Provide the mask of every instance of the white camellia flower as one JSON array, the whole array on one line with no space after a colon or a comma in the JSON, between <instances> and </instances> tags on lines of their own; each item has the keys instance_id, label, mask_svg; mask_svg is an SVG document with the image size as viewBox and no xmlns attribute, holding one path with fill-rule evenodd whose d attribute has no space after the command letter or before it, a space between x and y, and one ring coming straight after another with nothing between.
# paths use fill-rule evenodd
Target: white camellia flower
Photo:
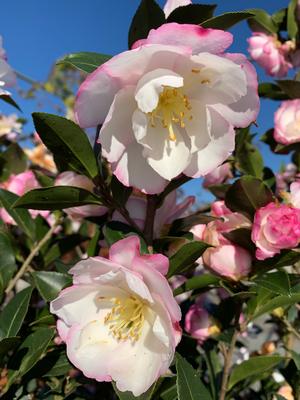
<instances>
[{"instance_id":1,"label":"white camellia flower","mask_svg":"<svg viewBox=\"0 0 300 400\"><path fill-rule=\"evenodd\" d=\"M58 316L57 328L60 336L67 346L67 354L72 363L88 377L101 381L115 381L119 391L131 391L136 397L147 391L160 376L167 372L175 353L175 348L181 337L179 322L181 318L181 311L173 296L172 291L165 276L169 265L168 258L160 254L140 255L140 243L138 237L132 236L114 243L110 249L109 259L96 257L81 261L69 271L73 276L73 286L63 290L51 304L51 312Z\"/></svg>"},{"instance_id":2,"label":"white camellia flower","mask_svg":"<svg viewBox=\"0 0 300 400\"><path fill-rule=\"evenodd\" d=\"M102 124L99 139L102 146L103 154L111 164L112 171L125 186L133 186L146 193L160 193L168 182L181 174L196 178L208 174L224 162L234 149L235 143L235 127L245 127L255 120L259 109L259 99L257 93L257 79L255 70L243 54L224 54L224 50L232 43L232 34L220 30L206 29L196 25L170 23L150 32L148 38L134 43L134 49L117 55L94 71L80 87L75 106L75 118L83 128L94 127Z\"/></svg>"}]
</instances>

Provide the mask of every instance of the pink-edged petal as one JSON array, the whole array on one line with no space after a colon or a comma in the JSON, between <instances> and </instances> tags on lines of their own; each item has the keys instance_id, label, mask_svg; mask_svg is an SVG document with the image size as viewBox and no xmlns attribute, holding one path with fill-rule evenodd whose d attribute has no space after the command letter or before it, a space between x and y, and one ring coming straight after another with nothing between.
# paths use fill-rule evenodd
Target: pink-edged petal
<instances>
[{"instance_id":1,"label":"pink-edged petal","mask_svg":"<svg viewBox=\"0 0 300 400\"><path fill-rule=\"evenodd\" d=\"M259 111L260 105L258 93L258 84L256 71L252 64L248 62L245 56L241 54L227 54L226 57L231 60L238 64L242 67L244 72L247 79L247 91L246 95L236 102L230 105L218 104L213 107L230 122L236 127L246 127L252 122L256 120Z\"/></svg>"},{"instance_id":2,"label":"pink-edged petal","mask_svg":"<svg viewBox=\"0 0 300 400\"><path fill-rule=\"evenodd\" d=\"M224 162L232 152L235 146L235 133L233 127L218 113L211 109L210 111L211 123L211 139L207 146L195 153L194 153L190 164L183 173L194 178L202 176L210 172Z\"/></svg>"},{"instance_id":3,"label":"pink-edged petal","mask_svg":"<svg viewBox=\"0 0 300 400\"><path fill-rule=\"evenodd\" d=\"M56 328L60 338L61 338L63 342L66 342L66 339L70 328L69 327L69 326L60 319L57 320Z\"/></svg>"},{"instance_id":4,"label":"pink-edged petal","mask_svg":"<svg viewBox=\"0 0 300 400\"><path fill-rule=\"evenodd\" d=\"M102 146L103 155L107 158L109 162L114 162L118 161L128 144L131 143L134 138L132 128L132 115L137 106L134 96L135 87L130 86L122 89L116 94L108 114L100 131L99 140Z\"/></svg>"},{"instance_id":5,"label":"pink-edged petal","mask_svg":"<svg viewBox=\"0 0 300 400\"><path fill-rule=\"evenodd\" d=\"M144 264L145 268L153 268L157 270L160 274L165 275L167 274L169 267L169 259L165 256L161 254L146 254L141 256L140 255L139 262L140 262Z\"/></svg>"},{"instance_id":6,"label":"pink-edged petal","mask_svg":"<svg viewBox=\"0 0 300 400\"><path fill-rule=\"evenodd\" d=\"M141 42L139 41L134 44L132 48L136 48L139 46L147 44L164 44L176 46L182 46L190 48L194 55L203 52L208 52L216 54L222 53L232 44L233 38L231 33L220 30L203 28L197 25L189 24L167 23L156 29L151 30L147 38Z\"/></svg>"},{"instance_id":7,"label":"pink-edged petal","mask_svg":"<svg viewBox=\"0 0 300 400\"><path fill-rule=\"evenodd\" d=\"M128 268L128 269L132 269L132 262L135 257L140 255L140 239L136 236L130 236L118 241L111 246L109 252L109 259L114 262L118 264L122 265Z\"/></svg>"},{"instance_id":8,"label":"pink-edged petal","mask_svg":"<svg viewBox=\"0 0 300 400\"><path fill-rule=\"evenodd\" d=\"M143 147L137 143L131 143L127 147L118 163L111 164L113 172L122 183L126 186L132 186L138 189L144 193L155 194L162 192L166 186L168 182L153 169L142 155Z\"/></svg>"},{"instance_id":9,"label":"pink-edged petal","mask_svg":"<svg viewBox=\"0 0 300 400\"><path fill-rule=\"evenodd\" d=\"M172 13L172 11L179 7L185 6L193 3L192 2L191 0L167 0L164 7L164 11L166 18Z\"/></svg>"},{"instance_id":10,"label":"pink-edged petal","mask_svg":"<svg viewBox=\"0 0 300 400\"><path fill-rule=\"evenodd\" d=\"M172 69L176 59L182 55L190 55L188 48L163 45L156 45L154 46L144 46L134 50L127 51L115 56L107 62L99 67L91 74L86 79L81 85L76 98L75 107L75 118L79 125L84 128L95 127L103 123L107 115L116 93L122 88L126 86L136 85L141 76L147 72L157 68L161 68Z\"/></svg>"}]
</instances>

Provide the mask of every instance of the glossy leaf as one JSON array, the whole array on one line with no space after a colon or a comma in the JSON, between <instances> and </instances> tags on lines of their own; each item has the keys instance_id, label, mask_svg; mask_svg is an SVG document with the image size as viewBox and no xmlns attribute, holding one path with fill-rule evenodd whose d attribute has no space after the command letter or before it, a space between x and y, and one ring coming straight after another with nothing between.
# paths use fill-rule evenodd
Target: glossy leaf
<instances>
[{"instance_id":1,"label":"glossy leaf","mask_svg":"<svg viewBox=\"0 0 300 400\"><path fill-rule=\"evenodd\" d=\"M269 33L277 33L278 26L277 28L277 26L270 15L265 11L261 9L249 9L246 11L248 11L254 14L254 16L250 19L248 21L250 28L254 31L258 31L263 30L268 32Z\"/></svg>"},{"instance_id":2,"label":"glossy leaf","mask_svg":"<svg viewBox=\"0 0 300 400\"><path fill-rule=\"evenodd\" d=\"M210 245L206 243L198 241L194 241L186 244L181 247L175 254L171 256L170 261L170 265L168 275L170 277L181 272L187 268L197 260Z\"/></svg>"},{"instance_id":3,"label":"glossy leaf","mask_svg":"<svg viewBox=\"0 0 300 400\"><path fill-rule=\"evenodd\" d=\"M298 31L297 16L296 16L298 1L296 0L291 0L288 7L287 20L287 31L290 39L296 39L296 38Z\"/></svg>"},{"instance_id":4,"label":"glossy leaf","mask_svg":"<svg viewBox=\"0 0 300 400\"><path fill-rule=\"evenodd\" d=\"M32 273L33 280L39 292L45 301L49 302L56 298L61 290L66 287L70 285L72 281L71 276L57 272L51 271L38 271Z\"/></svg>"},{"instance_id":5,"label":"glossy leaf","mask_svg":"<svg viewBox=\"0 0 300 400\"><path fill-rule=\"evenodd\" d=\"M163 11L156 2L155 0L141 0L140 4L134 16L129 30L128 41L128 47L131 48L134 43L138 40L143 39L147 37L150 30L158 27L165 23L165 15Z\"/></svg>"},{"instance_id":6,"label":"glossy leaf","mask_svg":"<svg viewBox=\"0 0 300 400\"><path fill-rule=\"evenodd\" d=\"M216 5L214 4L190 4L188 5L179 7L172 11L172 12L167 19L167 23L174 22L182 24L200 24L205 21L212 18Z\"/></svg>"},{"instance_id":7,"label":"glossy leaf","mask_svg":"<svg viewBox=\"0 0 300 400\"><path fill-rule=\"evenodd\" d=\"M1 181L5 181L12 175L18 174L24 171L27 167L27 158L25 154L21 148L17 143L11 143L4 152L1 153L0 157L1 177Z\"/></svg>"},{"instance_id":8,"label":"glossy leaf","mask_svg":"<svg viewBox=\"0 0 300 400\"><path fill-rule=\"evenodd\" d=\"M255 279L254 281L257 285L265 288L277 294L290 296L291 292L291 287L288 274L284 271L282 270L263 275Z\"/></svg>"},{"instance_id":9,"label":"glossy leaf","mask_svg":"<svg viewBox=\"0 0 300 400\"><path fill-rule=\"evenodd\" d=\"M259 378L261 373L262 374L267 371L271 370L281 362L285 360L285 358L280 356L275 355L273 356L262 356L252 357L248 360L245 361L238 365L233 368L229 381L229 390L235 385L241 381L255 375Z\"/></svg>"},{"instance_id":10,"label":"glossy leaf","mask_svg":"<svg viewBox=\"0 0 300 400\"><path fill-rule=\"evenodd\" d=\"M201 25L205 28L209 28L226 30L230 28L238 23L248 19L252 17L254 14L250 12L246 11L226 12L226 13L213 17L201 23Z\"/></svg>"},{"instance_id":11,"label":"glossy leaf","mask_svg":"<svg viewBox=\"0 0 300 400\"><path fill-rule=\"evenodd\" d=\"M48 366L50 363L51 367L47 372L43 374L43 376L50 377L63 376L67 374L70 370L72 367L67 357L64 351L57 355L55 352L51 352L53 353L48 356L47 362ZM52 361L55 356L55 362L53 365L53 361ZM48 359L51 358L51 360Z\"/></svg>"},{"instance_id":12,"label":"glossy leaf","mask_svg":"<svg viewBox=\"0 0 300 400\"><path fill-rule=\"evenodd\" d=\"M277 83L278 85L285 94L291 99L295 99L300 98L300 81L285 79L287 80L277 80Z\"/></svg>"},{"instance_id":13,"label":"glossy leaf","mask_svg":"<svg viewBox=\"0 0 300 400\"><path fill-rule=\"evenodd\" d=\"M124 392L119 391L116 386L117 385L113 384L114 389L119 399L120 400L150 400L155 390L156 384L152 385L148 391L137 397L135 397L132 393L128 391Z\"/></svg>"},{"instance_id":14,"label":"glossy leaf","mask_svg":"<svg viewBox=\"0 0 300 400\"><path fill-rule=\"evenodd\" d=\"M258 91L260 97L265 98L269 98L275 100L285 100L289 99L289 97L277 84L270 82L263 82L259 84Z\"/></svg>"},{"instance_id":15,"label":"glossy leaf","mask_svg":"<svg viewBox=\"0 0 300 400\"><path fill-rule=\"evenodd\" d=\"M17 109L17 110L22 111L18 104L15 101L10 95L2 94L1 96L0 94L0 99L8 104L9 104Z\"/></svg>"},{"instance_id":16,"label":"glossy leaf","mask_svg":"<svg viewBox=\"0 0 300 400\"><path fill-rule=\"evenodd\" d=\"M17 224L24 232L26 234L34 241L35 235L35 224L28 211L23 209L13 209L13 205L19 198L17 195L4 189L0 189L0 202L2 205L14 220Z\"/></svg>"},{"instance_id":17,"label":"glossy leaf","mask_svg":"<svg viewBox=\"0 0 300 400\"><path fill-rule=\"evenodd\" d=\"M132 192L133 188L124 186L113 174L111 181L111 187L112 195L115 201L121 206L125 206L126 203Z\"/></svg>"},{"instance_id":18,"label":"glossy leaf","mask_svg":"<svg viewBox=\"0 0 300 400\"><path fill-rule=\"evenodd\" d=\"M79 52L70 54L59 60L58 60L57 64L65 64L70 65L82 71L87 73L91 73L95 70L101 65L108 61L112 56L107 55L105 54L101 54L93 52Z\"/></svg>"},{"instance_id":19,"label":"glossy leaf","mask_svg":"<svg viewBox=\"0 0 300 400\"><path fill-rule=\"evenodd\" d=\"M176 361L177 379L176 383L177 387L178 400L212 400L211 396L205 385L202 382L200 378L196 372L190 364L182 357L177 353L176 356Z\"/></svg>"},{"instance_id":20,"label":"glossy leaf","mask_svg":"<svg viewBox=\"0 0 300 400\"><path fill-rule=\"evenodd\" d=\"M268 301L264 304L257 308L251 320L254 320L263 314L272 312L275 309L279 307L284 307L292 305L298 303L300 300L300 294L298 293L294 293L296 294L278 296Z\"/></svg>"},{"instance_id":21,"label":"glossy leaf","mask_svg":"<svg viewBox=\"0 0 300 400\"><path fill-rule=\"evenodd\" d=\"M53 245L49 248L44 257L44 264L47 266L61 257L65 254L74 249L83 242L87 240L89 238L78 234L70 234L72 235L67 235L61 238L57 239Z\"/></svg>"},{"instance_id":22,"label":"glossy leaf","mask_svg":"<svg viewBox=\"0 0 300 400\"><path fill-rule=\"evenodd\" d=\"M101 200L95 195L89 191L77 187L67 186L56 186L52 187L35 189L27 192L13 204L14 209L23 208L46 210L61 210L67 208L91 204L102 205Z\"/></svg>"},{"instance_id":23,"label":"glossy leaf","mask_svg":"<svg viewBox=\"0 0 300 400\"><path fill-rule=\"evenodd\" d=\"M32 287L30 286L16 294L0 313L0 334L2 338L16 336L19 331L21 327L28 310L29 302L31 297L32 291Z\"/></svg>"},{"instance_id":24,"label":"glossy leaf","mask_svg":"<svg viewBox=\"0 0 300 400\"><path fill-rule=\"evenodd\" d=\"M11 239L9 235L5 232L0 229L0 298L17 268L15 260L15 252L13 248Z\"/></svg>"},{"instance_id":25,"label":"glossy leaf","mask_svg":"<svg viewBox=\"0 0 300 400\"><path fill-rule=\"evenodd\" d=\"M220 278L211 274L207 273L201 275L197 275L189 279L182 285L174 290L174 294L175 296L188 291L192 290L201 289L209 287L214 287L219 285L220 279Z\"/></svg>"},{"instance_id":26,"label":"glossy leaf","mask_svg":"<svg viewBox=\"0 0 300 400\"><path fill-rule=\"evenodd\" d=\"M91 178L95 178L98 174L98 168L96 159L88 138L85 132L80 127L70 120L59 116L45 113L34 113L32 114L35 127L41 139L47 147L53 154L55 162L60 170L73 170L77 172L86 174Z\"/></svg>"}]
</instances>

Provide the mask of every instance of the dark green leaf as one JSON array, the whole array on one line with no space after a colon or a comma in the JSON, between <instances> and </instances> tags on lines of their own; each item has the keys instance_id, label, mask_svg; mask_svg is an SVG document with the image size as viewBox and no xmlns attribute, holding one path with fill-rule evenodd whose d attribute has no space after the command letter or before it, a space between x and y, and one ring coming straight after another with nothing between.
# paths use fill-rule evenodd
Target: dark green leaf
<instances>
[{"instance_id":1,"label":"dark green leaf","mask_svg":"<svg viewBox=\"0 0 300 400\"><path fill-rule=\"evenodd\" d=\"M287 100L290 98L289 97L279 86L274 83L266 82L264 82L259 84L258 90L259 96L263 98L267 98L275 100Z\"/></svg>"},{"instance_id":2,"label":"dark green leaf","mask_svg":"<svg viewBox=\"0 0 300 400\"><path fill-rule=\"evenodd\" d=\"M278 271L270 273L260 276L253 281L257 284L257 285L265 288L277 294L290 296L291 292L291 288L288 274L285 271L281 270L282 271Z\"/></svg>"},{"instance_id":3,"label":"dark green leaf","mask_svg":"<svg viewBox=\"0 0 300 400\"><path fill-rule=\"evenodd\" d=\"M15 354L9 365L9 369L8 382L3 392L4 394L9 388L17 379L21 377L26 373L42 358L46 351L52 338L54 337L55 330L48 327L37 329L34 333L30 334L23 342L18 349L17 354Z\"/></svg>"},{"instance_id":4,"label":"dark green leaf","mask_svg":"<svg viewBox=\"0 0 300 400\"><path fill-rule=\"evenodd\" d=\"M200 378L196 372L190 364L183 358L177 353L176 356L176 362L177 378L176 382L177 388L178 400L212 400L211 396L205 385L202 382Z\"/></svg>"},{"instance_id":5,"label":"dark green leaf","mask_svg":"<svg viewBox=\"0 0 300 400\"><path fill-rule=\"evenodd\" d=\"M195 276L189 279L182 285L176 289L174 291L174 296L178 295L185 292L192 290L201 289L213 286L218 286L220 281L220 278L216 276L206 273L204 274Z\"/></svg>"},{"instance_id":6,"label":"dark green leaf","mask_svg":"<svg viewBox=\"0 0 300 400\"><path fill-rule=\"evenodd\" d=\"M181 218L174 221L171 226L170 230L170 234L174 235L173 234L184 231L187 231L194 226L198 224L206 224L212 221L216 220L216 218L202 213L196 213L183 218Z\"/></svg>"},{"instance_id":7,"label":"dark green leaf","mask_svg":"<svg viewBox=\"0 0 300 400\"><path fill-rule=\"evenodd\" d=\"M253 316L251 319L253 320L266 313L270 313L271 312L275 309L279 307L283 307L292 305L298 303L300 300L300 294L296 293L289 296L283 296L285 295L278 296L270 300L264 304L260 307L258 307Z\"/></svg>"},{"instance_id":8,"label":"dark green leaf","mask_svg":"<svg viewBox=\"0 0 300 400\"><path fill-rule=\"evenodd\" d=\"M254 17L250 18L248 21L250 28L254 31L258 31L263 30L268 32L269 33L277 33L277 29L278 29L277 25L275 24L271 16L265 11L261 9L250 9L246 11L248 11L254 14Z\"/></svg>"},{"instance_id":9,"label":"dark green leaf","mask_svg":"<svg viewBox=\"0 0 300 400\"><path fill-rule=\"evenodd\" d=\"M168 275L170 277L181 272L187 268L197 260L210 245L206 243L198 241L194 241L186 244L181 247L170 259L170 265Z\"/></svg>"},{"instance_id":10,"label":"dark green leaf","mask_svg":"<svg viewBox=\"0 0 300 400\"><path fill-rule=\"evenodd\" d=\"M79 234L71 234L57 240L55 242L50 248L45 255L44 260L45 266L49 265L53 262L60 258L61 256L70 251L80 244L88 239L88 238Z\"/></svg>"},{"instance_id":11,"label":"dark green leaf","mask_svg":"<svg viewBox=\"0 0 300 400\"><path fill-rule=\"evenodd\" d=\"M125 187L113 174L111 181L111 188L113 199L121 206L125 206L126 203L133 190L132 187Z\"/></svg>"},{"instance_id":12,"label":"dark green leaf","mask_svg":"<svg viewBox=\"0 0 300 400\"><path fill-rule=\"evenodd\" d=\"M87 252L88 256L90 257L97 256L99 253L100 246L99 243L100 238L102 234L102 232L99 228L98 225L96 228L95 226L95 231L88 245Z\"/></svg>"},{"instance_id":13,"label":"dark green leaf","mask_svg":"<svg viewBox=\"0 0 300 400\"><path fill-rule=\"evenodd\" d=\"M108 61L112 56L91 52L80 52L76 53L70 54L57 61L57 64L67 64L87 73L91 73L95 70L101 65Z\"/></svg>"},{"instance_id":14,"label":"dark green leaf","mask_svg":"<svg viewBox=\"0 0 300 400\"><path fill-rule=\"evenodd\" d=\"M213 195L217 197L217 198L224 199L228 190L231 186L230 184L217 184L215 185L211 185L206 188L213 194Z\"/></svg>"},{"instance_id":15,"label":"dark green leaf","mask_svg":"<svg viewBox=\"0 0 300 400\"><path fill-rule=\"evenodd\" d=\"M249 217L252 217L257 209L266 205L274 200L273 195L269 188L260 180L256 178L249 176L244 176L236 181L229 189L226 194L225 201L226 206L233 211L242 212L240 213L245 214Z\"/></svg>"},{"instance_id":16,"label":"dark green leaf","mask_svg":"<svg viewBox=\"0 0 300 400\"><path fill-rule=\"evenodd\" d=\"M52 187L35 189L27 192L14 203L13 208L24 208L46 210L61 210L67 208L91 204L102 205L101 200L95 195L89 191L77 187L67 186L56 186Z\"/></svg>"},{"instance_id":17,"label":"dark green leaf","mask_svg":"<svg viewBox=\"0 0 300 400\"><path fill-rule=\"evenodd\" d=\"M251 237L251 229L245 228L238 228L240 229L233 230L229 232L226 232L222 233L223 236L234 243L248 250L253 254L256 248L255 244L252 242Z\"/></svg>"},{"instance_id":18,"label":"dark green leaf","mask_svg":"<svg viewBox=\"0 0 300 400\"><path fill-rule=\"evenodd\" d=\"M141 395L137 397L135 397L132 393L128 391L124 392L119 391L116 386L117 385L113 384L114 389L116 393L118 396L119 400L150 400L155 390L155 384L146 392Z\"/></svg>"},{"instance_id":19,"label":"dark green leaf","mask_svg":"<svg viewBox=\"0 0 300 400\"><path fill-rule=\"evenodd\" d=\"M28 310L29 302L31 297L32 291L32 287L28 287L15 295L9 303L5 307L0 314L0 330L2 338L7 337L16 336L19 331L21 327Z\"/></svg>"},{"instance_id":20,"label":"dark green leaf","mask_svg":"<svg viewBox=\"0 0 300 400\"><path fill-rule=\"evenodd\" d=\"M13 100L13 98L9 95L2 94L1 96L0 94L0 99L1 99L5 102L11 105L20 111L22 111L18 104Z\"/></svg>"},{"instance_id":21,"label":"dark green leaf","mask_svg":"<svg viewBox=\"0 0 300 400\"><path fill-rule=\"evenodd\" d=\"M164 400L177 400L177 389L176 385L174 385L165 390L160 394L161 399Z\"/></svg>"},{"instance_id":22,"label":"dark green leaf","mask_svg":"<svg viewBox=\"0 0 300 400\"><path fill-rule=\"evenodd\" d=\"M284 267L293 265L300 260L300 253L292 250L284 250L286 251L281 251L281 253L271 258L261 261L256 261L254 265L253 266L254 271L259 275L260 275L271 269L276 269Z\"/></svg>"},{"instance_id":23,"label":"dark green leaf","mask_svg":"<svg viewBox=\"0 0 300 400\"><path fill-rule=\"evenodd\" d=\"M13 174L18 174L24 171L27 167L27 158L25 154L21 148L17 143L11 143L8 147L0 156L1 180L2 181L6 180Z\"/></svg>"},{"instance_id":24,"label":"dark green leaf","mask_svg":"<svg viewBox=\"0 0 300 400\"><path fill-rule=\"evenodd\" d=\"M41 139L49 150L53 153L55 162L60 170L73 170L79 173L87 174L91 178L95 178L98 174L98 168L96 159L88 138L85 132L77 125L73 122L65 118L51 114L41 113L34 113L32 114L35 127Z\"/></svg>"},{"instance_id":25,"label":"dark green leaf","mask_svg":"<svg viewBox=\"0 0 300 400\"><path fill-rule=\"evenodd\" d=\"M165 23L165 15L163 11L156 2L155 0L141 0L140 4L133 18L129 31L128 40L128 45L130 49L137 40L144 39L148 36L149 31L158 27Z\"/></svg>"},{"instance_id":26,"label":"dark green leaf","mask_svg":"<svg viewBox=\"0 0 300 400\"><path fill-rule=\"evenodd\" d=\"M137 235L137 233L133 228L126 224L119 222L115 221L111 221L104 226L103 232L105 239L108 245L110 246L117 241L131 235ZM147 246L143 239L139 237L141 244L142 253L143 252L147 252Z\"/></svg>"},{"instance_id":27,"label":"dark green leaf","mask_svg":"<svg viewBox=\"0 0 300 400\"><path fill-rule=\"evenodd\" d=\"M49 302L56 298L61 290L67 286L69 286L72 282L71 276L57 272L51 271L39 271L37 272L33 272L32 274L35 285L40 293L44 300Z\"/></svg>"},{"instance_id":28,"label":"dark green leaf","mask_svg":"<svg viewBox=\"0 0 300 400\"><path fill-rule=\"evenodd\" d=\"M22 229L33 241L35 237L35 224L28 211L23 209L17 210L12 207L12 206L19 198L17 195L4 189L0 189L0 201L2 205L10 215L15 221L21 230Z\"/></svg>"},{"instance_id":29,"label":"dark green leaf","mask_svg":"<svg viewBox=\"0 0 300 400\"><path fill-rule=\"evenodd\" d=\"M290 39L296 39L296 38L298 31L298 27L296 13L298 1L296 0L291 0L288 7L287 20L287 31Z\"/></svg>"},{"instance_id":30,"label":"dark green leaf","mask_svg":"<svg viewBox=\"0 0 300 400\"><path fill-rule=\"evenodd\" d=\"M188 5L179 7L172 11L172 13L168 16L167 21L168 23L172 22L176 22L180 24L200 24L205 21L212 18L216 5L210 4L190 4Z\"/></svg>"},{"instance_id":31,"label":"dark green leaf","mask_svg":"<svg viewBox=\"0 0 300 400\"><path fill-rule=\"evenodd\" d=\"M42 187L47 187L54 186L54 180L53 178L46 175L39 171L35 170L33 171L39 183Z\"/></svg>"},{"instance_id":32,"label":"dark green leaf","mask_svg":"<svg viewBox=\"0 0 300 400\"><path fill-rule=\"evenodd\" d=\"M17 268L15 260L15 252L12 246L11 240L8 234L1 230L0 231L0 298Z\"/></svg>"},{"instance_id":33,"label":"dark green leaf","mask_svg":"<svg viewBox=\"0 0 300 400\"><path fill-rule=\"evenodd\" d=\"M281 9L272 14L272 19L274 22L279 28L279 30L286 30L287 16L287 8L282 8L284 9Z\"/></svg>"},{"instance_id":34,"label":"dark green leaf","mask_svg":"<svg viewBox=\"0 0 300 400\"><path fill-rule=\"evenodd\" d=\"M276 81L278 85L287 96L291 99L295 99L300 98L300 81L292 80L278 80Z\"/></svg>"},{"instance_id":35,"label":"dark green leaf","mask_svg":"<svg viewBox=\"0 0 300 400\"><path fill-rule=\"evenodd\" d=\"M204 27L205 28L209 28L227 30L229 29L236 24L253 16L254 14L250 12L246 11L228 12L227 12L223 14L213 17L205 21L200 25Z\"/></svg>"},{"instance_id":36,"label":"dark green leaf","mask_svg":"<svg viewBox=\"0 0 300 400\"><path fill-rule=\"evenodd\" d=\"M285 358L280 356L275 355L273 356L262 356L252 357L248 360L241 363L233 368L229 381L229 390L235 385L239 382L256 374L258 379L260 374L261 374L272 369L280 363L280 362L285 360Z\"/></svg>"},{"instance_id":37,"label":"dark green leaf","mask_svg":"<svg viewBox=\"0 0 300 400\"><path fill-rule=\"evenodd\" d=\"M62 376L67 374L70 369L72 369L72 366L68 360L65 354L65 352L61 352L55 363L51 368L51 369L46 372L43 376L50 377ZM47 359L47 363L49 362Z\"/></svg>"},{"instance_id":38,"label":"dark green leaf","mask_svg":"<svg viewBox=\"0 0 300 400\"><path fill-rule=\"evenodd\" d=\"M3 355L7 354L8 352L9 351L19 343L20 339L19 337L8 337L6 338L2 338L4 339L0 340L0 359L1 359Z\"/></svg>"}]
</instances>

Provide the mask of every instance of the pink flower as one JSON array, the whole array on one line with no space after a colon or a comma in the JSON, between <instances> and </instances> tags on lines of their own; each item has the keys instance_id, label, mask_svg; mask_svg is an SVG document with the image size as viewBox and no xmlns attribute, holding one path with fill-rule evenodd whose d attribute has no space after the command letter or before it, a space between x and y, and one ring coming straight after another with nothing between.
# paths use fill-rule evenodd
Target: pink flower
<instances>
[{"instance_id":1,"label":"pink flower","mask_svg":"<svg viewBox=\"0 0 300 400\"><path fill-rule=\"evenodd\" d=\"M287 59L287 49L277 38L277 36L268 35L264 33L260 32L253 32L252 36L248 40L249 46L248 50L250 54L252 59L256 61L261 67L265 69L266 73L272 76L283 77L287 75L288 71L292 66L290 62Z\"/></svg>"},{"instance_id":2,"label":"pink flower","mask_svg":"<svg viewBox=\"0 0 300 400\"><path fill-rule=\"evenodd\" d=\"M277 193L279 194L283 191L287 191L291 182L293 182L296 178L300 178L300 174L298 173L297 172L297 167L294 163L290 163L285 166L283 170L276 174L276 185Z\"/></svg>"},{"instance_id":3,"label":"pink flower","mask_svg":"<svg viewBox=\"0 0 300 400\"><path fill-rule=\"evenodd\" d=\"M211 244L215 248L208 248L203 255L203 261L206 266L218 274L233 280L237 281L248 275L251 269L252 259L250 253L245 249L231 242L222 234L240 228L248 228L251 226L251 222L241 214L235 212L231 212L225 205L223 201L218 201L212 204L212 216L221 217L222 219L210 222L207 226L203 233L203 239L206 243Z\"/></svg>"},{"instance_id":4,"label":"pink flower","mask_svg":"<svg viewBox=\"0 0 300 400\"><path fill-rule=\"evenodd\" d=\"M5 51L2 46L2 38L0 35L0 88L0 95L10 95L10 93L5 90L4 89L4 88L14 86L16 83L16 76L14 72L7 62L6 59L6 55Z\"/></svg>"},{"instance_id":5,"label":"pink flower","mask_svg":"<svg viewBox=\"0 0 300 400\"><path fill-rule=\"evenodd\" d=\"M300 181L295 181L297 182L292 183L290 187L290 202L293 207L298 208L300 209Z\"/></svg>"},{"instance_id":6,"label":"pink flower","mask_svg":"<svg viewBox=\"0 0 300 400\"><path fill-rule=\"evenodd\" d=\"M206 29L196 25L169 23L150 31L148 38L134 44L134 49L115 56L91 74L80 87L75 106L76 121L84 128L102 125L99 138L104 155L111 164L112 171L125 186L133 186L146 193L159 193L164 189L168 182L182 173L191 177L199 177L209 173L224 162L234 149L235 143L234 127L245 127L255 120L259 109L256 72L243 54L223 54L232 41L232 34L220 30Z\"/></svg>"},{"instance_id":7,"label":"pink flower","mask_svg":"<svg viewBox=\"0 0 300 400\"><path fill-rule=\"evenodd\" d=\"M165 6L164 5L164 10L166 18L177 8L183 6L185 6L193 3L192 2L191 0L167 0Z\"/></svg>"},{"instance_id":8,"label":"pink flower","mask_svg":"<svg viewBox=\"0 0 300 400\"><path fill-rule=\"evenodd\" d=\"M295 208L284 204L269 203L267 206L263 207L256 211L252 231L252 241L257 245L256 255L257 259L262 260L269 258L279 253L283 249L290 249L298 246L300 239L300 209Z\"/></svg>"},{"instance_id":9,"label":"pink flower","mask_svg":"<svg viewBox=\"0 0 300 400\"><path fill-rule=\"evenodd\" d=\"M195 201L195 196L190 196L186 197L182 202L178 203L176 201L177 196L177 192L173 191L166 197L161 207L157 211L155 216L154 225L154 237L160 237L163 232L163 229L167 227L176 219L182 217ZM146 198L142 195L131 195L126 203L126 207L132 219L134 220L141 230L143 230L145 225L147 206L147 202ZM116 211L113 215L113 219L126 223L126 220L122 217L120 213Z\"/></svg>"},{"instance_id":10,"label":"pink flower","mask_svg":"<svg viewBox=\"0 0 300 400\"><path fill-rule=\"evenodd\" d=\"M188 311L185 318L185 330L194 338L198 340L199 344L201 344L212 335L215 334L220 333L220 329L218 327L213 321L209 314L201 303L196 303L191 306Z\"/></svg>"},{"instance_id":11,"label":"pink flower","mask_svg":"<svg viewBox=\"0 0 300 400\"><path fill-rule=\"evenodd\" d=\"M90 179L83 175L76 174L76 173L71 171L67 171L58 175L55 181L55 186L71 186L81 188L93 192L95 185ZM108 211L107 207L95 205L86 205L84 206L80 206L64 209L64 211L70 218L75 219L81 219L87 217L95 217L104 215Z\"/></svg>"},{"instance_id":12,"label":"pink flower","mask_svg":"<svg viewBox=\"0 0 300 400\"><path fill-rule=\"evenodd\" d=\"M31 190L35 189L40 187L40 186L34 174L31 170L29 170L24 172L17 175L13 175L5 182L1 184L1 188L5 189L20 196ZM50 215L50 211L42 210L29 210L32 217L35 218L39 215L49 220L49 224L51 222ZM4 208L0 208L0 215L3 221L7 224L17 225L13 219L7 212Z\"/></svg>"},{"instance_id":13,"label":"pink flower","mask_svg":"<svg viewBox=\"0 0 300 400\"><path fill-rule=\"evenodd\" d=\"M4 136L9 135L9 138L13 139L16 137L16 133L20 133L21 132L22 124L18 121L18 117L16 114L12 114L7 116L5 115L1 115L0 118L0 137Z\"/></svg>"},{"instance_id":14,"label":"pink flower","mask_svg":"<svg viewBox=\"0 0 300 400\"><path fill-rule=\"evenodd\" d=\"M294 100L289 100L282 102L280 108L275 112L274 123L274 139L278 142L284 144L289 144L297 142L300 142L300 102L299 98Z\"/></svg>"},{"instance_id":15,"label":"pink flower","mask_svg":"<svg viewBox=\"0 0 300 400\"><path fill-rule=\"evenodd\" d=\"M203 186L206 188L212 185L215 185L220 184L225 182L233 177L231 170L231 166L230 163L224 163L209 174L205 175L203 183Z\"/></svg>"},{"instance_id":16,"label":"pink flower","mask_svg":"<svg viewBox=\"0 0 300 400\"><path fill-rule=\"evenodd\" d=\"M73 276L73 286L63 290L50 306L51 312L58 316L57 328L60 336L67 346L67 354L71 362L88 377L101 381L115 381L119 391L131 391L136 396L142 395L162 374L167 372L174 355L175 348L181 337L181 330L179 326L181 311L173 296L171 289L165 277L169 265L167 257L160 254L141 255L139 238L132 236L115 243L110 249L109 259L97 257L81 261L69 271Z\"/></svg>"}]
</instances>

